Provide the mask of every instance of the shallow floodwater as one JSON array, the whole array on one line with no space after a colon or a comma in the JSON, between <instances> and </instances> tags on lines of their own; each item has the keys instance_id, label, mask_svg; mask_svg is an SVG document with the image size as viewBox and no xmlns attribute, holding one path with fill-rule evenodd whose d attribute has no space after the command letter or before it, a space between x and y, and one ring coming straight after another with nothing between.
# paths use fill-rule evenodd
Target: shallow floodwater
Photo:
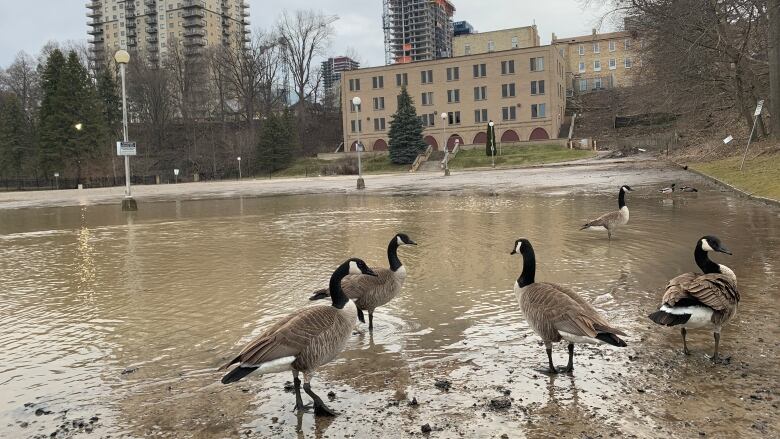
<instances>
[{"instance_id":1,"label":"shallow floodwater","mask_svg":"<svg viewBox=\"0 0 780 439\"><path fill-rule=\"evenodd\" d=\"M632 219L609 243L605 233L578 231L584 220L616 207L616 194L559 191L537 194L403 196L307 196L149 203L130 216L113 206L0 210L0 437L81 436L71 421L95 417L93 435L117 437L402 437L420 434L420 425L431 424L433 437L695 437L776 437L780 434L778 404L780 328L780 212L710 188L696 194L658 195L653 187L639 187L627 196ZM352 336L344 353L320 372L311 385L322 396L334 391L330 406L343 414L335 419L315 420L312 414L295 415L293 394L283 391L290 374L252 376L232 386L221 386L216 368L274 319L304 305L312 290L325 286L332 270L347 257L359 256L373 265L387 266L386 244L396 231L407 232L419 245L398 250L409 274L401 296L375 313L375 332ZM546 366L545 351L520 314L511 288L521 269L521 257L508 255L516 237L531 238L538 256L537 280L554 281L574 288L629 334L627 348L577 346L574 373L551 378L534 370ZM666 280L682 272L694 270L693 246L703 234L717 234L735 255L713 257L737 272L742 300L737 317L723 329L721 351L731 362L713 367L705 357L713 348L712 333L689 331L690 357L682 355L678 330L655 326L644 317L657 305ZM496 411L489 400L508 395L512 407ZM566 364L565 345L554 346L554 362ZM434 386L436 378L451 381L449 392Z\"/></svg>"}]
</instances>

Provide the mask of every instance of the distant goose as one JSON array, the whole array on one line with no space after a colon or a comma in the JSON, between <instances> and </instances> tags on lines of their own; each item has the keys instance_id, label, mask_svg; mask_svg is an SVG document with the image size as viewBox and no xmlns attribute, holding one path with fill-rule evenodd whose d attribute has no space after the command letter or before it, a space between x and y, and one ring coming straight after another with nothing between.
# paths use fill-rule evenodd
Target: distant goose
<instances>
[{"instance_id":1,"label":"distant goose","mask_svg":"<svg viewBox=\"0 0 780 439\"><path fill-rule=\"evenodd\" d=\"M567 367L561 371L573 371L573 361L574 343L608 344L624 348L627 344L617 336L626 334L610 325L591 305L571 290L556 284L535 282L535 271L536 265L534 249L528 239L522 238L515 241L515 246L511 254L520 253L523 257L523 269L513 288L523 313L530 326L544 341L549 365L549 373L558 373L552 361L552 343L564 340L568 341L569 358Z\"/></svg>"},{"instance_id":2,"label":"distant goose","mask_svg":"<svg viewBox=\"0 0 780 439\"><path fill-rule=\"evenodd\" d=\"M667 194L673 193L675 190L676 183L672 183L670 187L666 187L659 190L660 193Z\"/></svg>"},{"instance_id":3,"label":"distant goose","mask_svg":"<svg viewBox=\"0 0 780 439\"><path fill-rule=\"evenodd\" d=\"M363 309L369 312L369 330L373 330L373 312L378 307L384 305L397 296L402 288L407 274L406 269L398 258L397 251L398 247L404 245L417 245L405 233L399 233L392 238L388 245L387 252L390 268L371 267L378 276L374 277L359 275L351 275L343 279L341 286L348 297L354 301L358 311L358 319L365 324ZM315 291L309 300L318 300L329 296L328 288Z\"/></svg>"},{"instance_id":4,"label":"distant goose","mask_svg":"<svg viewBox=\"0 0 780 439\"><path fill-rule=\"evenodd\" d=\"M618 226L627 224L629 217L629 210L625 203L625 191L633 191L629 186L625 185L620 188L618 200L619 206L619 210L607 213L583 225L580 230L607 230L609 239L611 240L612 229L613 230Z\"/></svg>"},{"instance_id":5,"label":"distant goose","mask_svg":"<svg viewBox=\"0 0 780 439\"><path fill-rule=\"evenodd\" d=\"M683 353L690 355L686 341L687 329L713 328L715 345L712 361L719 362L718 353L721 327L735 315L740 298L737 288L737 280L733 271L724 265L715 263L709 259L708 252L719 252L732 255L716 236L704 236L697 243L694 253L695 261L704 274L696 273L684 273L674 278L667 284L660 309L648 316L652 321L658 324L668 326L681 326L681 333L683 341Z\"/></svg>"},{"instance_id":6,"label":"distant goose","mask_svg":"<svg viewBox=\"0 0 780 439\"><path fill-rule=\"evenodd\" d=\"M313 399L315 415L332 416L336 414L311 390L310 382L318 368L334 359L343 349L356 323L356 306L344 293L340 285L342 279L349 274L362 274L370 276L377 276L361 259L352 258L341 264L333 273L330 280L331 305L309 307L298 310L277 321L251 342L233 359L218 370L228 370L233 364L239 364L222 378L222 384L232 383L255 371L261 374L292 371L296 398L296 410L303 410L304 406L301 398L299 372L303 372L304 378L303 390Z\"/></svg>"},{"instance_id":7,"label":"distant goose","mask_svg":"<svg viewBox=\"0 0 780 439\"><path fill-rule=\"evenodd\" d=\"M698 192L698 190L696 188L685 185L683 185L679 190L679 191L686 192Z\"/></svg>"}]
</instances>

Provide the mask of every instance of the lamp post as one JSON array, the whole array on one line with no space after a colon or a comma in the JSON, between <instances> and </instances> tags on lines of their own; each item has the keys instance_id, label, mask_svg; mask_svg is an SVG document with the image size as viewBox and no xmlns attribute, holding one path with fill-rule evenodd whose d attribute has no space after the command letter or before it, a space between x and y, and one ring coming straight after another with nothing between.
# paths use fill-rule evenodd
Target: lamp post
<instances>
[{"instance_id":1,"label":"lamp post","mask_svg":"<svg viewBox=\"0 0 780 439\"><path fill-rule=\"evenodd\" d=\"M58 183L59 175L60 175L59 172L55 172L54 175L56 183L56 188L58 191L59 187L59 181Z\"/></svg>"},{"instance_id":2,"label":"lamp post","mask_svg":"<svg viewBox=\"0 0 780 439\"><path fill-rule=\"evenodd\" d=\"M444 157L444 161L445 169L444 176L450 176L448 165L448 156L449 152L448 147L448 139L446 134L446 130L448 114L445 112L441 112L440 116L442 120L443 130L443 137Z\"/></svg>"},{"instance_id":3,"label":"lamp post","mask_svg":"<svg viewBox=\"0 0 780 439\"><path fill-rule=\"evenodd\" d=\"M352 103L356 113L355 125L355 129L357 134L357 140L356 147L358 158L358 168L359 176L357 182L357 189L361 190L365 188L365 184L362 175L361 149L360 136L361 127L360 114L361 98L357 96L352 98Z\"/></svg>"},{"instance_id":4,"label":"lamp post","mask_svg":"<svg viewBox=\"0 0 780 439\"><path fill-rule=\"evenodd\" d=\"M495 168L495 137L494 122L491 120L488 125L489 125L491 132L492 135L490 136L491 142L491 153L492 167Z\"/></svg>"},{"instance_id":5,"label":"lamp post","mask_svg":"<svg viewBox=\"0 0 780 439\"><path fill-rule=\"evenodd\" d=\"M175 180L175 184L177 184L178 180L179 170L180 169L176 168L172 171L174 171Z\"/></svg>"},{"instance_id":6,"label":"lamp post","mask_svg":"<svg viewBox=\"0 0 780 439\"><path fill-rule=\"evenodd\" d=\"M241 158L239 155L237 158L238 163L239 179L240 181L242 177L241 168Z\"/></svg>"},{"instance_id":7,"label":"lamp post","mask_svg":"<svg viewBox=\"0 0 780 439\"><path fill-rule=\"evenodd\" d=\"M128 124L125 80L125 74L126 66L130 60L130 56L128 52L124 50L120 50L115 53L114 58L120 68L122 96L123 124L123 141L128 143ZM132 197L131 190L129 156L124 154L125 180L125 197L122 202L122 211L137 211L137 203Z\"/></svg>"}]
</instances>

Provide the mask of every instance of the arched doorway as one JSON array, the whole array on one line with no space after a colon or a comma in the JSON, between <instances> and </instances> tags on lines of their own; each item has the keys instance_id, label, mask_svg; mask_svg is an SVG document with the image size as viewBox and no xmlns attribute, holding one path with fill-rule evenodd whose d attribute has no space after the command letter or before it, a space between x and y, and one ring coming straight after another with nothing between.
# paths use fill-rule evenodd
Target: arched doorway
<instances>
[{"instance_id":1,"label":"arched doorway","mask_svg":"<svg viewBox=\"0 0 780 439\"><path fill-rule=\"evenodd\" d=\"M501 137L501 142L516 142L520 140L518 135L515 131L510 129L504 132Z\"/></svg>"},{"instance_id":2,"label":"arched doorway","mask_svg":"<svg viewBox=\"0 0 780 439\"><path fill-rule=\"evenodd\" d=\"M434 151L438 150L438 144L435 138L434 137L429 135L424 137L424 141L426 144L431 146Z\"/></svg>"},{"instance_id":3,"label":"arched doorway","mask_svg":"<svg viewBox=\"0 0 780 439\"><path fill-rule=\"evenodd\" d=\"M549 139L549 136L547 132L544 128L538 127L532 131L530 135L529 140L540 140Z\"/></svg>"},{"instance_id":4,"label":"arched doorway","mask_svg":"<svg viewBox=\"0 0 780 439\"><path fill-rule=\"evenodd\" d=\"M356 146L358 142L357 141L353 141L350 147L349 151L351 152L355 152L357 151L357 147Z\"/></svg>"},{"instance_id":5,"label":"arched doorway","mask_svg":"<svg viewBox=\"0 0 780 439\"><path fill-rule=\"evenodd\" d=\"M374 144L372 150L375 151L385 151L389 148L388 147L387 143L382 139L378 139Z\"/></svg>"},{"instance_id":6,"label":"arched doorway","mask_svg":"<svg viewBox=\"0 0 780 439\"><path fill-rule=\"evenodd\" d=\"M487 143L487 133L485 132L480 132L475 135L473 142L473 144L481 144L483 145Z\"/></svg>"},{"instance_id":7,"label":"arched doorway","mask_svg":"<svg viewBox=\"0 0 780 439\"><path fill-rule=\"evenodd\" d=\"M462 137L457 134L453 134L448 138L447 145L447 149L451 152L454 148L456 140L458 141L459 145L463 145L464 143Z\"/></svg>"}]
</instances>

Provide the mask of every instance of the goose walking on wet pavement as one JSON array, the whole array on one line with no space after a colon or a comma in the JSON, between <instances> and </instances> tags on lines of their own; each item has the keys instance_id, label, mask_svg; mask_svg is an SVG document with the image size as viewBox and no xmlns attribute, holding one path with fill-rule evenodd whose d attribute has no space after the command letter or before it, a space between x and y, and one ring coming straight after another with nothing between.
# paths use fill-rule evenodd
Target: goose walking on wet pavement
<instances>
[{"instance_id":1,"label":"goose walking on wet pavement","mask_svg":"<svg viewBox=\"0 0 780 439\"><path fill-rule=\"evenodd\" d=\"M627 224L629 219L629 211L625 201L625 195L626 191L633 191L629 186L625 185L620 187L618 201L619 209L602 215L599 217L583 225L580 230L606 230L608 233L608 238L611 240L612 231L618 227Z\"/></svg>"},{"instance_id":2,"label":"goose walking on wet pavement","mask_svg":"<svg viewBox=\"0 0 780 439\"><path fill-rule=\"evenodd\" d=\"M373 314L376 308L385 305L393 299L400 293L407 275L406 269L398 257L397 251L400 246L409 245L417 245L405 233L398 233L390 240L387 249L389 268L371 267L376 276L352 275L348 276L342 280L341 286L348 297L354 301L358 311L358 319L365 324L363 310L367 310L369 317L369 330L373 331ZM327 298L329 293L327 288L316 291L309 300L317 300Z\"/></svg>"},{"instance_id":3,"label":"goose walking on wet pavement","mask_svg":"<svg viewBox=\"0 0 780 439\"><path fill-rule=\"evenodd\" d=\"M716 236L704 236L697 241L694 252L694 259L703 273L684 273L675 277L668 282L659 310L649 315L650 320L660 325L671 326L680 326L683 343L683 352L689 356L686 337L688 329L708 328L713 330L715 346L712 358L713 362L719 362L719 347L721 328L736 314L740 296L737 290L737 279L733 271L725 265L716 263L709 259L708 252L718 252L732 255Z\"/></svg>"},{"instance_id":4,"label":"goose walking on wet pavement","mask_svg":"<svg viewBox=\"0 0 780 439\"><path fill-rule=\"evenodd\" d=\"M352 258L341 264L331 275L329 287L332 304L309 307L298 310L277 321L243 349L238 355L218 370L226 370L232 366L237 365L220 380L225 384L236 382L252 372L263 374L287 371L292 371L296 398L296 410L304 410L300 391L301 385L299 373L303 373L304 379L303 390L313 399L315 415L335 416L335 412L326 406L320 397L311 390L310 382L319 367L331 361L342 351L356 324L356 306L341 289L341 280L348 275L358 275L377 276L361 259Z\"/></svg>"},{"instance_id":5,"label":"goose walking on wet pavement","mask_svg":"<svg viewBox=\"0 0 780 439\"><path fill-rule=\"evenodd\" d=\"M536 262L534 249L528 239L519 238L510 254L520 253L523 258L523 270L513 287L521 309L529 325L544 342L548 359L549 373L554 374L558 372L552 361L552 343L564 340L568 342L568 366L560 371L573 371L574 343L607 344L623 348L627 345L619 336L627 335L609 323L586 301L573 291L557 284L535 281Z\"/></svg>"}]
</instances>

